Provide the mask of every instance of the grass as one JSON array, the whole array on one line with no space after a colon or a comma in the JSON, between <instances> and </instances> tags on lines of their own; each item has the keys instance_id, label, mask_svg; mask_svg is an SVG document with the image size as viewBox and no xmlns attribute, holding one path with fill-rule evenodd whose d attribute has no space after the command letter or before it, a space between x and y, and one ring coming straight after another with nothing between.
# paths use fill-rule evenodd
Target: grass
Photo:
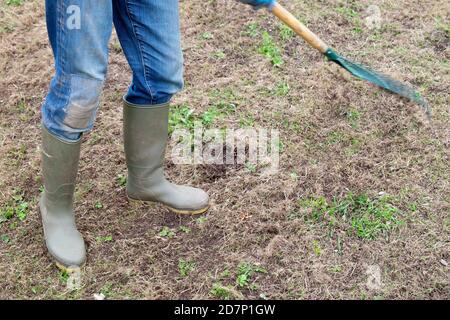
<instances>
[{"instance_id":1,"label":"grass","mask_svg":"<svg viewBox=\"0 0 450 320\"><path fill-rule=\"evenodd\" d=\"M284 24L280 24L279 30L280 37L283 41L287 41L292 39L295 35L295 32L289 27Z\"/></svg>"},{"instance_id":2,"label":"grass","mask_svg":"<svg viewBox=\"0 0 450 320\"><path fill-rule=\"evenodd\" d=\"M166 226L164 226L160 232L158 234L160 237L165 238L171 239L172 238L176 235L174 231L173 230Z\"/></svg>"},{"instance_id":3,"label":"grass","mask_svg":"<svg viewBox=\"0 0 450 320\"><path fill-rule=\"evenodd\" d=\"M97 236L96 239L97 243L104 243L111 242L113 241L113 237L110 235L106 235L108 236Z\"/></svg>"},{"instance_id":4,"label":"grass","mask_svg":"<svg viewBox=\"0 0 450 320\"><path fill-rule=\"evenodd\" d=\"M94 208L97 209L103 209L104 206L103 205L100 201L96 201L94 205Z\"/></svg>"},{"instance_id":5,"label":"grass","mask_svg":"<svg viewBox=\"0 0 450 320\"><path fill-rule=\"evenodd\" d=\"M284 82L280 82L282 83L278 83L275 89L275 95L279 97L284 97L288 95L290 91L290 87L288 83Z\"/></svg>"},{"instance_id":6,"label":"grass","mask_svg":"<svg viewBox=\"0 0 450 320\"><path fill-rule=\"evenodd\" d=\"M192 261L181 259L180 259L178 264L178 268L180 276L183 277L187 277L191 272L195 270L195 263Z\"/></svg>"},{"instance_id":7,"label":"grass","mask_svg":"<svg viewBox=\"0 0 450 320\"><path fill-rule=\"evenodd\" d=\"M242 298L242 290L258 291L258 286L256 276L258 274L268 274L266 269L251 263L242 260L238 265L234 274L228 269L226 269L220 273L218 281L214 283L210 292L212 296L218 299L226 300ZM258 296L261 300L266 298L266 294L262 293ZM225 282L229 282L233 277L235 278L234 282L226 285L222 284Z\"/></svg>"},{"instance_id":8,"label":"grass","mask_svg":"<svg viewBox=\"0 0 450 320\"><path fill-rule=\"evenodd\" d=\"M198 115L195 114L195 110L186 105L174 106L171 110L169 118L169 133L172 134L174 130L179 129L186 129L192 131L197 123L207 127L211 126L215 121L225 118L227 116L235 110L235 106L233 103L223 100L219 100L219 101L200 114Z\"/></svg>"},{"instance_id":9,"label":"grass","mask_svg":"<svg viewBox=\"0 0 450 320\"><path fill-rule=\"evenodd\" d=\"M232 289L233 291L232 287L223 285L219 282L213 284L213 287L210 292L214 297L223 300L230 300L233 298Z\"/></svg>"},{"instance_id":10,"label":"grass","mask_svg":"<svg viewBox=\"0 0 450 320\"><path fill-rule=\"evenodd\" d=\"M236 283L238 287L250 287L252 281L253 276L257 273L267 273L267 271L263 268L252 264L247 262L241 262L237 268Z\"/></svg>"},{"instance_id":11,"label":"grass","mask_svg":"<svg viewBox=\"0 0 450 320\"><path fill-rule=\"evenodd\" d=\"M340 7L335 10L342 16L345 17L345 18L349 23L353 25L353 27L352 31L355 33L361 33L363 32L361 19L360 14L357 10L351 7Z\"/></svg>"},{"instance_id":12,"label":"grass","mask_svg":"<svg viewBox=\"0 0 450 320\"><path fill-rule=\"evenodd\" d=\"M175 129L180 128L193 129L195 120L194 115L194 110L189 107L190 106L184 105L179 106L171 107L171 111L169 115L169 133L172 133Z\"/></svg>"},{"instance_id":13,"label":"grass","mask_svg":"<svg viewBox=\"0 0 450 320\"><path fill-rule=\"evenodd\" d=\"M9 201L4 205L0 209L0 224L8 221L12 221L13 219L17 219L20 221L24 221L27 217L29 210L29 203L25 201L20 191L16 189L15 193Z\"/></svg>"},{"instance_id":14,"label":"grass","mask_svg":"<svg viewBox=\"0 0 450 320\"><path fill-rule=\"evenodd\" d=\"M346 114L348 121L352 127L353 128L357 128L361 117L361 113L357 110L353 109L350 109Z\"/></svg>"},{"instance_id":15,"label":"grass","mask_svg":"<svg viewBox=\"0 0 450 320\"><path fill-rule=\"evenodd\" d=\"M0 235L0 240L5 244L9 244L11 241L11 237L10 239L9 235L5 234L1 234L3 235Z\"/></svg>"},{"instance_id":16,"label":"grass","mask_svg":"<svg viewBox=\"0 0 450 320\"><path fill-rule=\"evenodd\" d=\"M192 230L190 230L192 229L186 226L180 226L179 229L180 231L187 234L191 233Z\"/></svg>"},{"instance_id":17,"label":"grass","mask_svg":"<svg viewBox=\"0 0 450 320\"><path fill-rule=\"evenodd\" d=\"M274 67L280 67L284 63L280 48L276 45L271 35L266 31L265 30L262 34L262 42L258 50L258 51L268 59Z\"/></svg>"},{"instance_id":18,"label":"grass","mask_svg":"<svg viewBox=\"0 0 450 320\"><path fill-rule=\"evenodd\" d=\"M256 22L251 22L253 23L249 23L246 28L247 28L245 34L253 38L257 37L260 33L260 27L258 23Z\"/></svg>"},{"instance_id":19,"label":"grass","mask_svg":"<svg viewBox=\"0 0 450 320\"><path fill-rule=\"evenodd\" d=\"M123 174L119 174L119 176L118 174L116 178L117 184L121 187L122 187L126 186L127 182L127 176Z\"/></svg>"},{"instance_id":20,"label":"grass","mask_svg":"<svg viewBox=\"0 0 450 320\"><path fill-rule=\"evenodd\" d=\"M11 6L21 6L23 4L23 0L7 0L5 1L6 5Z\"/></svg>"},{"instance_id":21,"label":"grass","mask_svg":"<svg viewBox=\"0 0 450 320\"><path fill-rule=\"evenodd\" d=\"M383 12L381 29L370 29L365 23L366 2L287 1L282 3L326 41L353 59L418 87L433 107L433 125L429 125L415 106L386 92L347 76L264 10L255 12L235 2L230 3L234 10L220 10L221 3L182 1L180 5L186 87L172 98L171 126L191 129L197 122L211 129L263 128L279 130L280 166L277 172L268 174L262 165L176 165L170 157L174 141L169 142L165 164L167 180L202 188L211 196L212 206L206 215L199 217L176 216L159 205L131 205L126 198L126 163L123 151L121 97L127 90L132 75L115 35L111 42L109 74L94 130L84 136L77 182L75 208L76 221L89 249L81 289L70 292L46 253L38 208L41 185L39 111L54 70L45 25L44 2L36 0L27 0L16 6L0 0L2 48L0 54L0 101L0 182L0 298L59 299L92 299L101 292L108 299L362 299L448 299L448 232L450 228L450 176L448 168L449 149L448 50L449 19L445 14L449 4L442 0L419 2L374 0ZM367 287L366 265L379 265L383 286L375 291ZM267 272L255 271L261 265Z\"/></svg>"},{"instance_id":22,"label":"grass","mask_svg":"<svg viewBox=\"0 0 450 320\"><path fill-rule=\"evenodd\" d=\"M335 198L330 203L323 197L303 199L299 200L299 205L301 208L308 209L308 213L307 218L315 222L326 222L331 228L339 223L345 225L346 231L350 234L354 234L361 239L374 240L383 235L386 236L400 226L404 224L400 210L390 203L390 197L386 196L381 196L371 200L366 194L355 195L349 192L345 197L339 198Z\"/></svg>"},{"instance_id":23,"label":"grass","mask_svg":"<svg viewBox=\"0 0 450 320\"><path fill-rule=\"evenodd\" d=\"M27 149L25 144L19 144L18 146L14 146L14 147L10 149L7 155L9 160L12 165L18 167L21 163L26 157L27 153Z\"/></svg>"}]
</instances>

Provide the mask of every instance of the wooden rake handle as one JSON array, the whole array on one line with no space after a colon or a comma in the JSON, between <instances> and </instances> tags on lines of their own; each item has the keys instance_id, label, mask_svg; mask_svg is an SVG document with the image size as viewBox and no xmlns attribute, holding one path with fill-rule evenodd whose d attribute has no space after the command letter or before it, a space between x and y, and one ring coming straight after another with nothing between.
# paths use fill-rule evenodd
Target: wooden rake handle
<instances>
[{"instance_id":1,"label":"wooden rake handle","mask_svg":"<svg viewBox=\"0 0 450 320\"><path fill-rule=\"evenodd\" d=\"M273 14L277 17L293 30L296 33L304 39L308 43L313 47L322 53L325 54L329 47L326 43L322 41L319 37L310 30L303 24L293 15L291 13L278 3L276 3L271 10Z\"/></svg>"}]
</instances>

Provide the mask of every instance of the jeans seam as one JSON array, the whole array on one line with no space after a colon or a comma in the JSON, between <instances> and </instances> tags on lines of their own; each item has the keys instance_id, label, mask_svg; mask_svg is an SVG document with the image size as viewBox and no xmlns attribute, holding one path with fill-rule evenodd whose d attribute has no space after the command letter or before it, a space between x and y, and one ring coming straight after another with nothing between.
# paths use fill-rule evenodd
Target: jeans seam
<instances>
[{"instance_id":1,"label":"jeans seam","mask_svg":"<svg viewBox=\"0 0 450 320\"><path fill-rule=\"evenodd\" d=\"M68 92L65 96L64 106L61 108L64 112L64 118L60 120L64 123L64 119L66 115L67 110L67 106L68 106L70 102L70 98L72 94L72 90L71 86L66 86L67 82L66 63L66 52L65 43L63 43L63 33L65 29L65 23L64 19L65 15L65 11L66 9L64 5L64 0L58 0L58 19L57 23L59 24L58 28L57 43L57 53L58 57L57 58L57 62L61 69L60 71L60 75L57 75L58 79L58 84L56 85L61 85L62 89L68 88ZM61 79L61 84L59 79Z\"/></svg>"},{"instance_id":2,"label":"jeans seam","mask_svg":"<svg viewBox=\"0 0 450 320\"><path fill-rule=\"evenodd\" d=\"M136 27L134 22L132 18L131 12L129 6L129 2L126 0L126 4L125 5L127 13L128 18L132 27L133 33L136 40L138 44L140 56L144 74L144 78L145 84L146 86L152 102L154 101L154 95L150 86L147 79L147 70L145 62L144 53L141 45L141 41L136 32Z\"/></svg>"},{"instance_id":3,"label":"jeans seam","mask_svg":"<svg viewBox=\"0 0 450 320\"><path fill-rule=\"evenodd\" d=\"M63 42L64 36L63 38L63 34L65 26L64 16L65 16L64 12L65 8L63 0L58 0L58 22L57 20L58 26L58 30L57 41L58 59L58 63L61 67L61 72L64 76L65 72L65 47Z\"/></svg>"}]
</instances>

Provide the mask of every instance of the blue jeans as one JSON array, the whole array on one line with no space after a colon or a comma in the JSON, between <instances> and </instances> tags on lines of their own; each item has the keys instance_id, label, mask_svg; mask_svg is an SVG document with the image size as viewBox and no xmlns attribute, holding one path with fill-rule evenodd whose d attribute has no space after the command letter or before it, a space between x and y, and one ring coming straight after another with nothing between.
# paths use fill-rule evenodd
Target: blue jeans
<instances>
[{"instance_id":1,"label":"blue jeans","mask_svg":"<svg viewBox=\"0 0 450 320\"><path fill-rule=\"evenodd\" d=\"M129 103L150 106L169 102L172 96L183 87L183 60L180 39L178 0L46 0L46 16L48 33L55 60L55 74L51 82L49 92L42 107L42 123L50 132L67 141L77 141L83 133L92 129L98 108L100 95L107 72L108 56L108 45L114 23L120 42L133 74L131 84L125 98Z\"/></svg>"}]
</instances>

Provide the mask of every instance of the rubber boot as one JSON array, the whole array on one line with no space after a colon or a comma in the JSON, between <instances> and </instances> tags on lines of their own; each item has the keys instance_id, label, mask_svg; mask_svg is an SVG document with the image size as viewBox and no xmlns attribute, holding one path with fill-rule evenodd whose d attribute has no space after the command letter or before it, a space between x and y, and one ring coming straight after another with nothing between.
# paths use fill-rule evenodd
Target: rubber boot
<instances>
[{"instance_id":1,"label":"rubber boot","mask_svg":"<svg viewBox=\"0 0 450 320\"><path fill-rule=\"evenodd\" d=\"M168 136L168 124L169 104L147 106L133 105L124 100L124 136L126 160L128 168L127 195L132 200L161 203L174 213L181 214L201 214L207 211L209 207L209 198L206 192L200 189L173 184L166 180L163 167Z\"/></svg>"},{"instance_id":2,"label":"rubber boot","mask_svg":"<svg viewBox=\"0 0 450 320\"><path fill-rule=\"evenodd\" d=\"M63 141L54 136L46 128L42 128L42 167L45 189L40 201L40 209L43 225L45 239L48 250L59 268L69 272L76 268L82 267L86 260L86 253L84 241L76 226L73 207L75 184L78 169L81 141L71 143Z\"/></svg>"}]
</instances>

